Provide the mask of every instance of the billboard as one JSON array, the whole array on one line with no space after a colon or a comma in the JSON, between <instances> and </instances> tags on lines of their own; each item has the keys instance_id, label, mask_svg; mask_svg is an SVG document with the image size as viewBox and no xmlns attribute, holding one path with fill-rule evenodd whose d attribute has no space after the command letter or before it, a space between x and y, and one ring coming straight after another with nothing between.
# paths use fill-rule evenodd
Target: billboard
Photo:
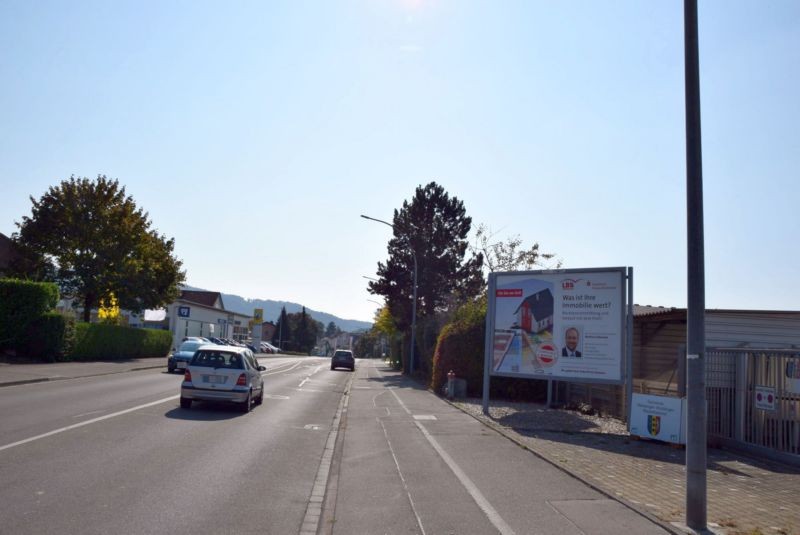
<instances>
[{"instance_id":1,"label":"billboard","mask_svg":"<svg viewBox=\"0 0 800 535\"><path fill-rule=\"evenodd\" d=\"M487 330L490 374L513 377L564 380L583 382L622 383L622 374L626 304L625 297L625 268L601 268L595 269L492 273L490 279Z\"/></svg>"}]
</instances>

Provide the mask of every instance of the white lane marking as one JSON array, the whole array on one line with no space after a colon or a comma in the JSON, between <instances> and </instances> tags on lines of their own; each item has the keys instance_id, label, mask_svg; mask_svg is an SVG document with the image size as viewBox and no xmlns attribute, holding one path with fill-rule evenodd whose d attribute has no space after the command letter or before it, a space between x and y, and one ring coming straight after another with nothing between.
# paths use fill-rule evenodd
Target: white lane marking
<instances>
[{"instance_id":1,"label":"white lane marking","mask_svg":"<svg viewBox=\"0 0 800 535\"><path fill-rule=\"evenodd\" d=\"M414 420L437 420L437 417L434 415L413 415Z\"/></svg>"},{"instance_id":2,"label":"white lane marking","mask_svg":"<svg viewBox=\"0 0 800 535\"><path fill-rule=\"evenodd\" d=\"M264 394L264 398L267 399L283 400L287 400L290 399L289 396L280 395L268 394Z\"/></svg>"},{"instance_id":3,"label":"white lane marking","mask_svg":"<svg viewBox=\"0 0 800 535\"><path fill-rule=\"evenodd\" d=\"M377 418L383 430L390 452L392 456L399 476L411 507L422 535L425 535L425 530L412 497L406 481L400 468L398 460L389 437L385 426L381 418Z\"/></svg>"},{"instance_id":4,"label":"white lane marking","mask_svg":"<svg viewBox=\"0 0 800 535\"><path fill-rule=\"evenodd\" d=\"M320 366L316 366L314 370L309 373L306 377L300 384L297 389L302 388L305 383L311 381L311 377L322 369L322 368L321 364ZM333 383L334 385L337 383ZM313 381L316 382L318 381ZM327 383L330 384L332 383Z\"/></svg>"},{"instance_id":5,"label":"white lane marking","mask_svg":"<svg viewBox=\"0 0 800 535\"><path fill-rule=\"evenodd\" d=\"M76 415L73 416L73 418L79 418L93 414L96 414L104 412L106 411L102 410L94 410L96 411L92 411Z\"/></svg>"},{"instance_id":6,"label":"white lane marking","mask_svg":"<svg viewBox=\"0 0 800 535\"><path fill-rule=\"evenodd\" d=\"M431 445L450 468L473 499L489 520L502 535L514 535L515 532L510 527L482 494L477 487L462 470L419 421L414 421L416 425ZM389 390L407 414L411 415L411 413L393 389Z\"/></svg>"},{"instance_id":7,"label":"white lane marking","mask_svg":"<svg viewBox=\"0 0 800 535\"><path fill-rule=\"evenodd\" d=\"M176 395L127 409L85 421L61 428L39 435L9 444L0 447L0 451L8 449L61 433L67 431L95 423L118 416L174 400L178 399L181 395Z\"/></svg>"},{"instance_id":8,"label":"white lane marking","mask_svg":"<svg viewBox=\"0 0 800 535\"><path fill-rule=\"evenodd\" d=\"M301 363L301 360L293 363L285 363L275 366L279 368L284 366L289 365L290 367L286 369L280 369L276 371L268 371L261 375L270 375L288 372L298 367Z\"/></svg>"}]
</instances>

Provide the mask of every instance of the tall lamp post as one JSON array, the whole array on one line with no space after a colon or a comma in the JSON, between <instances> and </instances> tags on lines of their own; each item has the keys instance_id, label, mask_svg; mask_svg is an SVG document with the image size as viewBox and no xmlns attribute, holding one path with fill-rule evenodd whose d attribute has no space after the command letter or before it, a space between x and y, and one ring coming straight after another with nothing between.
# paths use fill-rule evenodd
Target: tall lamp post
<instances>
[{"instance_id":1,"label":"tall lamp post","mask_svg":"<svg viewBox=\"0 0 800 535\"><path fill-rule=\"evenodd\" d=\"M408 245L408 249L411 253L414 261L413 278L413 291L412 314L411 341L409 367L409 373L414 373L414 352L415 342L416 320L417 288L417 275L418 267L416 254L407 239ZM394 225L385 221L367 216L362 214L360 217L387 225L393 229L395 229Z\"/></svg>"}]
</instances>

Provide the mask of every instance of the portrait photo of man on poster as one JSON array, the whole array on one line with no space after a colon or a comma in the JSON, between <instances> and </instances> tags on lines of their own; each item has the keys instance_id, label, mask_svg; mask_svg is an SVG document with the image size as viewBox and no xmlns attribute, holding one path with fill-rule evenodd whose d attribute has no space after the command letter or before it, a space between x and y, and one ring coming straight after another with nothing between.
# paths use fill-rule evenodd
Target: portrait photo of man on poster
<instances>
[{"instance_id":1,"label":"portrait photo of man on poster","mask_svg":"<svg viewBox=\"0 0 800 535\"><path fill-rule=\"evenodd\" d=\"M577 327L568 327L564 333L564 340L565 344L562 348L561 357L582 357L582 352L578 349L580 340L580 333Z\"/></svg>"}]
</instances>

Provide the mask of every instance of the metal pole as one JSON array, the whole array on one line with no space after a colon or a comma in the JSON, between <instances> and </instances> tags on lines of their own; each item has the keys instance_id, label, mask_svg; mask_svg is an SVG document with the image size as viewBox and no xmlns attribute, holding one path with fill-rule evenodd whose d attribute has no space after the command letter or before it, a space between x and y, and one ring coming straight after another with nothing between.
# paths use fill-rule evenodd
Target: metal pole
<instances>
[{"instance_id":1,"label":"metal pole","mask_svg":"<svg viewBox=\"0 0 800 535\"><path fill-rule=\"evenodd\" d=\"M488 297L485 337L484 373L483 378L482 407L482 411L484 415L489 415L490 389L490 376L492 365L494 341L494 319L495 299L491 298L494 295L496 283L496 274L490 273L488 279Z\"/></svg>"},{"instance_id":2,"label":"metal pole","mask_svg":"<svg viewBox=\"0 0 800 535\"><path fill-rule=\"evenodd\" d=\"M684 0L686 132L687 188L687 287L688 291L687 312L687 368L688 378L687 401L686 490L686 525L692 529L702 531L707 530L707 483L706 478L707 446L705 375L705 329L703 201L702 176L698 31L697 0Z\"/></svg>"},{"instance_id":3,"label":"metal pole","mask_svg":"<svg viewBox=\"0 0 800 535\"><path fill-rule=\"evenodd\" d=\"M417 288L417 272L418 268L416 255L414 251L410 249L414 260L413 283L413 292L411 337L410 360L409 368L412 375L414 371L415 343L416 322Z\"/></svg>"},{"instance_id":4,"label":"metal pole","mask_svg":"<svg viewBox=\"0 0 800 535\"><path fill-rule=\"evenodd\" d=\"M633 296L633 267L628 267L627 272L627 297L626 338L626 414L628 426L630 428L632 404L633 382L633 321L634 313L633 309L634 305Z\"/></svg>"},{"instance_id":5,"label":"metal pole","mask_svg":"<svg viewBox=\"0 0 800 535\"><path fill-rule=\"evenodd\" d=\"M409 363L409 373L413 373L414 369L414 350L415 342L416 320L417 288L417 259L415 251L412 249L410 241L407 236L405 238L414 261L413 282L412 324L411 329L411 343ZM362 214L360 217L366 219L378 222L388 226L395 230L394 225L386 221L370 217Z\"/></svg>"}]
</instances>

